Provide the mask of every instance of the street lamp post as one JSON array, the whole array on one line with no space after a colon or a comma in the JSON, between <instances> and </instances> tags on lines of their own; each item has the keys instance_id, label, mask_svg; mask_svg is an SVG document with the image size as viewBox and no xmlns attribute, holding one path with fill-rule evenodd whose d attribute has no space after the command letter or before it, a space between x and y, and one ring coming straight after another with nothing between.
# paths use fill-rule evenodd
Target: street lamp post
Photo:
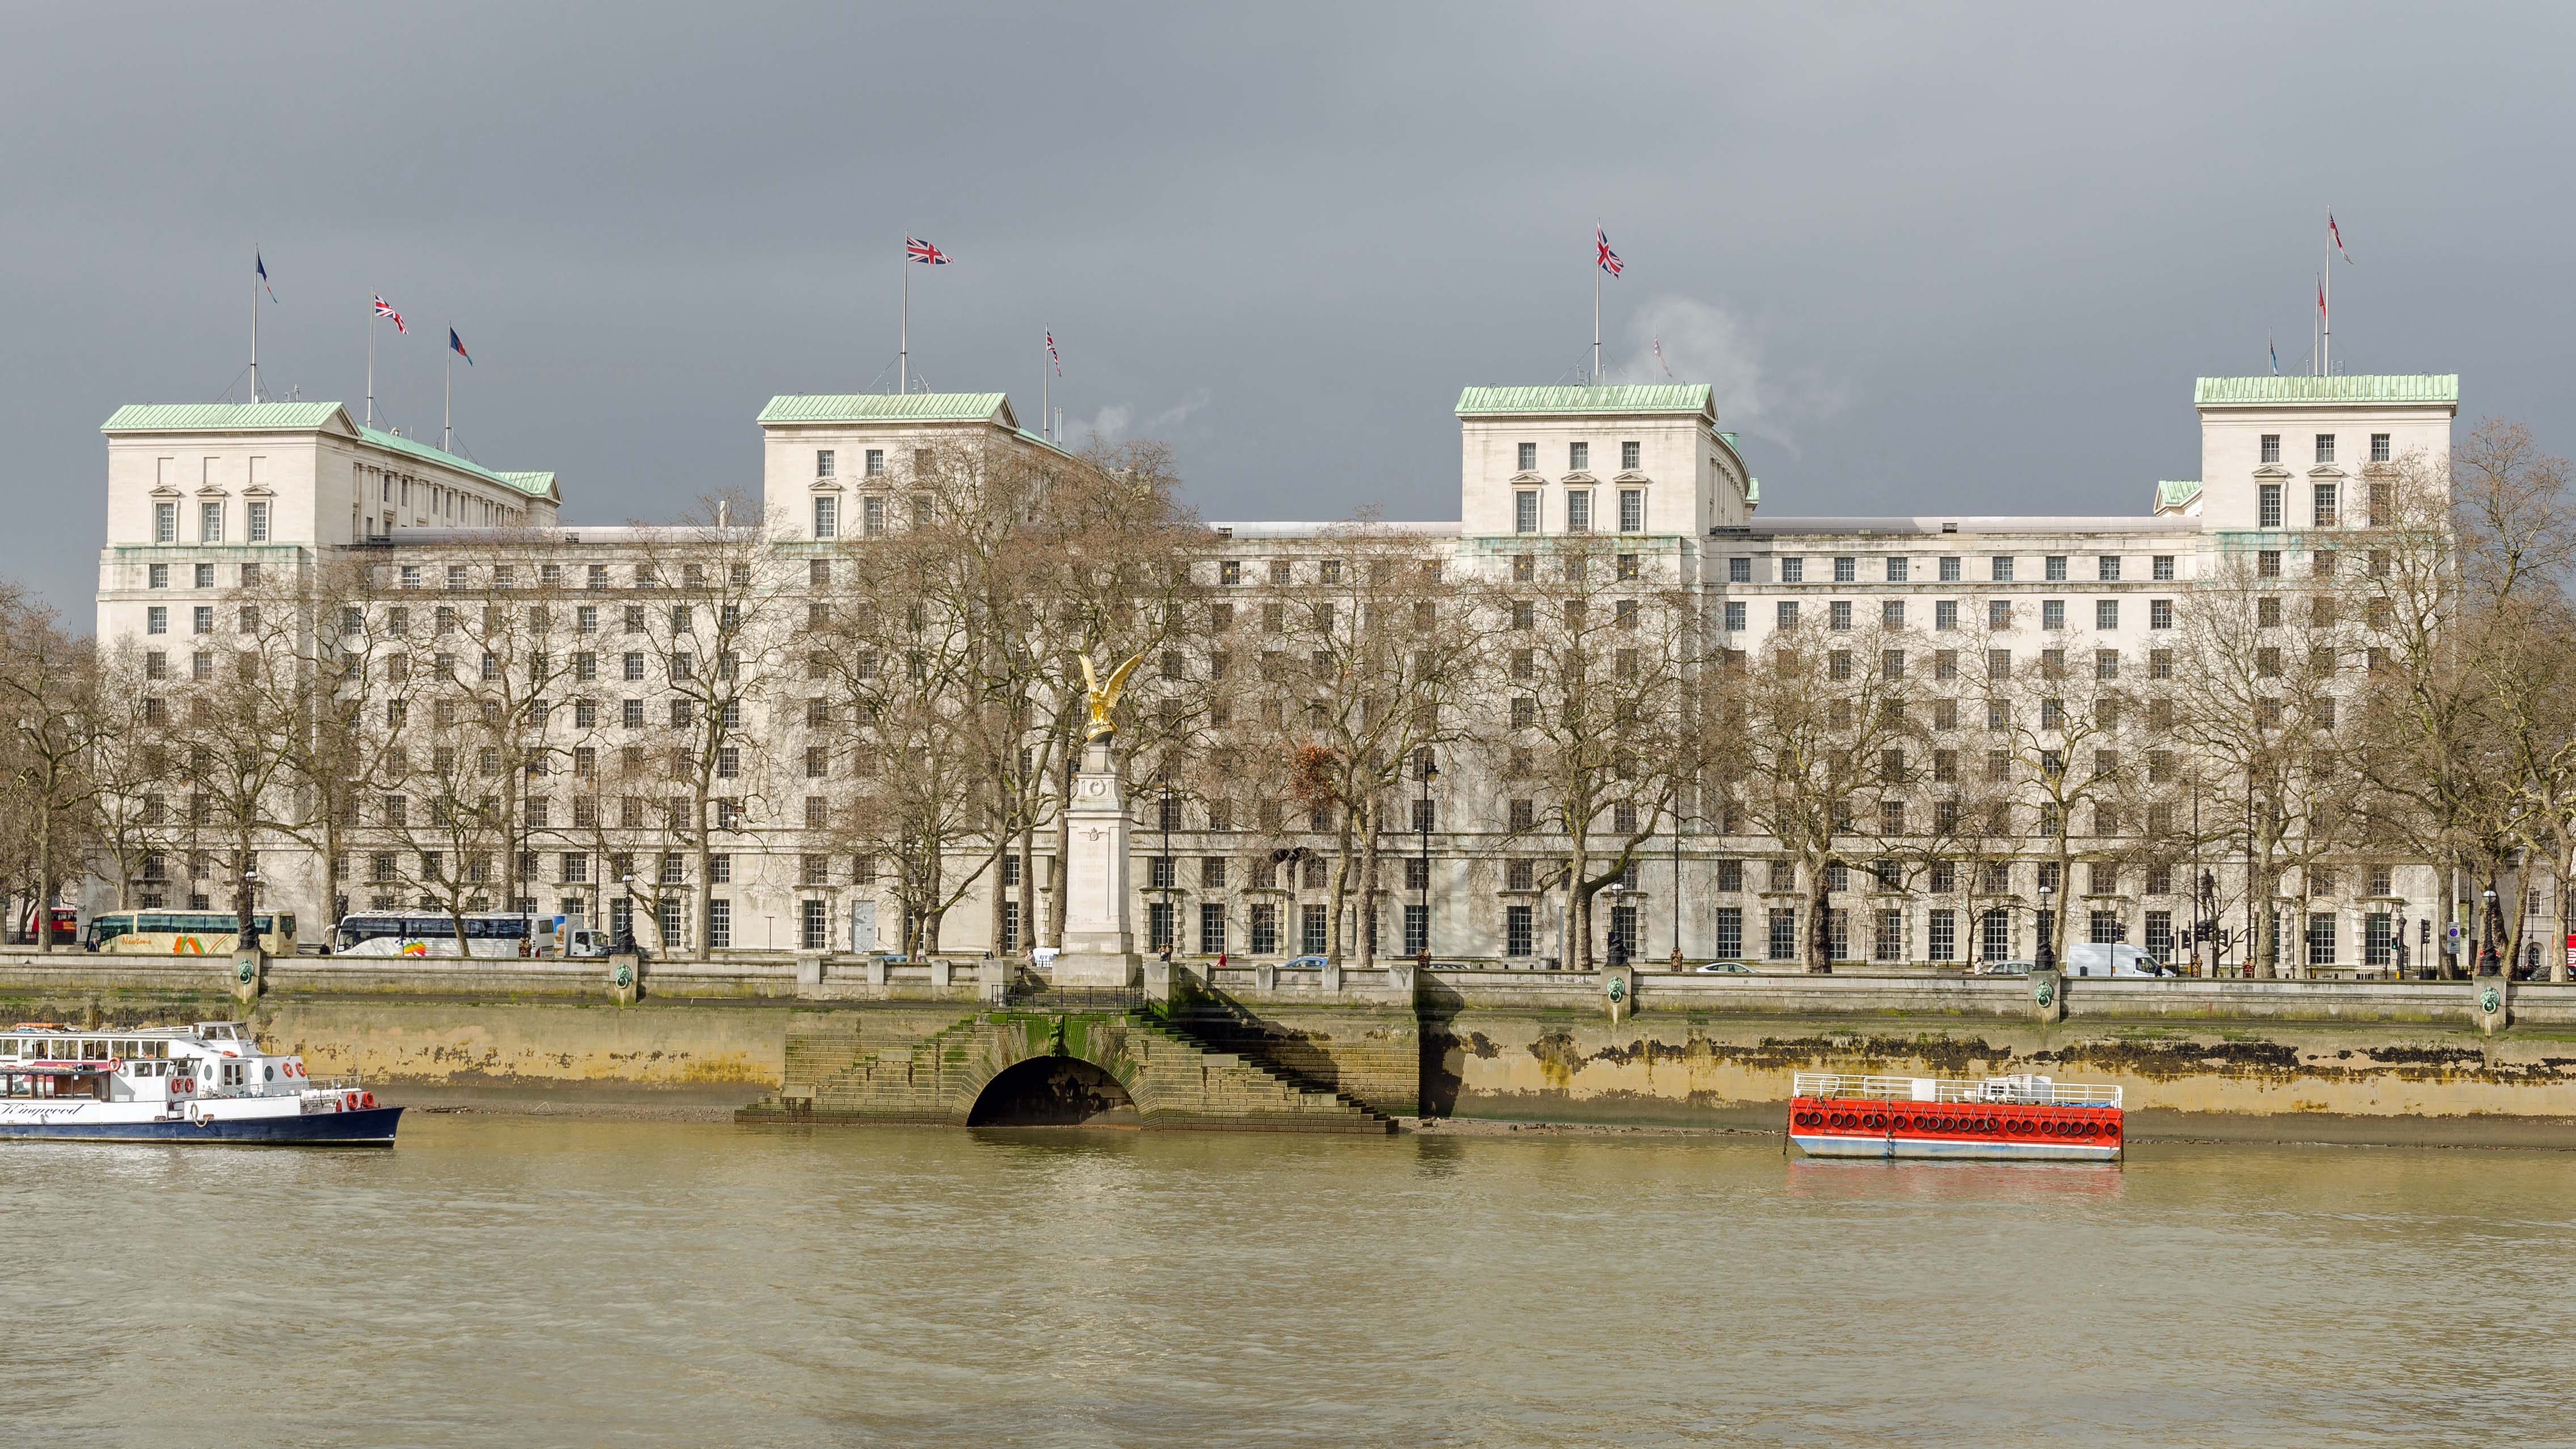
<instances>
[{"instance_id":1,"label":"street lamp post","mask_svg":"<svg viewBox=\"0 0 2576 1449\"><path fill-rule=\"evenodd\" d=\"M1178 936L1176 916L1172 897L1177 871L1176 862L1172 854L1171 834L1175 808L1171 776L1167 768L1160 776L1162 795L1160 806L1160 823L1162 838L1162 888L1164 915L1162 949L1167 959L1173 953Z\"/></svg>"},{"instance_id":2,"label":"street lamp post","mask_svg":"<svg viewBox=\"0 0 2576 1449\"><path fill-rule=\"evenodd\" d=\"M1671 858L1672 898L1671 916L1672 928L1672 953L1670 963L1671 969L1679 971L1683 964L1682 941L1680 927L1681 901L1681 838L1684 820L1681 812L1677 807L1674 812Z\"/></svg>"},{"instance_id":3,"label":"street lamp post","mask_svg":"<svg viewBox=\"0 0 2576 1449\"><path fill-rule=\"evenodd\" d=\"M1430 881L1429 838L1432 826L1432 804L1431 787L1439 772L1426 749L1420 766L1421 794L1418 811L1420 875L1418 896L1422 927L1420 943L1417 949L1417 965L1427 968L1430 960L1431 920L1428 904L1428 889Z\"/></svg>"},{"instance_id":4,"label":"street lamp post","mask_svg":"<svg viewBox=\"0 0 2576 1449\"><path fill-rule=\"evenodd\" d=\"M2039 938L2036 949L2036 968L2043 971L2055 970L2055 955L2053 941L2055 922L2052 906L2053 888L2045 883L2037 887L2040 901Z\"/></svg>"},{"instance_id":5,"label":"street lamp post","mask_svg":"<svg viewBox=\"0 0 2576 1449\"><path fill-rule=\"evenodd\" d=\"M2195 910L2197 917L2195 955L2196 961L2199 953L2198 943L2206 942L2210 948L2209 974L2214 977L2217 973L2217 939L2216 880L2213 872L2204 870L2199 877Z\"/></svg>"},{"instance_id":6,"label":"street lamp post","mask_svg":"<svg viewBox=\"0 0 2576 1449\"><path fill-rule=\"evenodd\" d=\"M2499 935L2498 906L2498 892L2490 886L2483 891L2484 916L2481 927L2481 947L2476 969L2479 974L2490 973L2496 953L2496 942Z\"/></svg>"},{"instance_id":7,"label":"street lamp post","mask_svg":"<svg viewBox=\"0 0 2576 1449\"><path fill-rule=\"evenodd\" d=\"M620 880L623 890L625 905L624 919L617 933L615 949L622 953L632 953L635 948L633 925L635 899L633 874L630 870L621 874Z\"/></svg>"},{"instance_id":8,"label":"street lamp post","mask_svg":"<svg viewBox=\"0 0 2576 1449\"><path fill-rule=\"evenodd\" d=\"M246 863L242 871L238 925L239 931L239 949L246 951L258 949L259 943L254 924L255 896L258 880L255 864Z\"/></svg>"}]
</instances>

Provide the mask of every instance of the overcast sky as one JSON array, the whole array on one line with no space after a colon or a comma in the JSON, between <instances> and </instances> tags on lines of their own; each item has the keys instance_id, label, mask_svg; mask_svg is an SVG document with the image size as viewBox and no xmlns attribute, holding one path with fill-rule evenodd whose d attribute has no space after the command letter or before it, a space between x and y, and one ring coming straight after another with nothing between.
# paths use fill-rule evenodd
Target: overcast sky
<instances>
[{"instance_id":1,"label":"overcast sky","mask_svg":"<svg viewBox=\"0 0 2576 1449\"><path fill-rule=\"evenodd\" d=\"M245 397L254 241L280 299L261 313L264 382L360 407L368 294L382 291L413 329L379 339L379 415L435 440L444 329L452 320L476 359L455 381L460 448L491 467L559 470L571 522L667 517L707 490L757 484L757 409L772 393L891 390L903 235L933 239L956 264L913 270L913 365L937 389L1002 389L1034 421L1042 327L1055 330L1071 430L1167 438L1209 518L1456 517L1455 395L1463 385L1567 382L1589 359L1595 217L1629 266L1603 289L1604 351L1614 378L1655 379L1654 338L1678 378L1711 381L1776 514L2145 510L2153 479L2197 476L2192 377L2269 370L2305 372L2329 205L2357 262L2334 264L2338 371L2459 371L2465 417L2517 416L2565 451L2570 324L2570 8L2094 7L1326 6L803 7L630 2L606 7L11 4L0 12L0 495L21 525L0 532L0 563L85 619L102 527L103 420L120 403Z\"/></svg>"}]
</instances>

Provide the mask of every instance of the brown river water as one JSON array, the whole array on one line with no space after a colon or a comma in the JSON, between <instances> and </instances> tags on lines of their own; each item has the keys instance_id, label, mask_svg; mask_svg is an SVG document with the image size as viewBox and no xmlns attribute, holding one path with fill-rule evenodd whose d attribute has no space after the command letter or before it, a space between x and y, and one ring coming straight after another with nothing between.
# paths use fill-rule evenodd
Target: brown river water
<instances>
[{"instance_id":1,"label":"brown river water","mask_svg":"<svg viewBox=\"0 0 2576 1449\"><path fill-rule=\"evenodd\" d=\"M711 1124L413 1113L390 1153L0 1143L0 1278L10 1298L0 1404L12 1440L175 1444L1793 1444L2478 1445L2576 1442L2576 1153L2142 1145L2124 1167L1804 1162L1761 1137L1521 1135L1376 1139L914 1130L749 1131Z\"/></svg>"}]
</instances>

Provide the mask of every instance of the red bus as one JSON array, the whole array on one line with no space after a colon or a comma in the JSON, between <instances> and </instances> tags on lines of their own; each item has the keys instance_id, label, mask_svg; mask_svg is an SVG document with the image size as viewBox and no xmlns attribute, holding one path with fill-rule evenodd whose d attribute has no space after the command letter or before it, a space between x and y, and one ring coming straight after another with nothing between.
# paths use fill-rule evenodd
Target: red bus
<instances>
[{"instance_id":1,"label":"red bus","mask_svg":"<svg viewBox=\"0 0 2576 1449\"><path fill-rule=\"evenodd\" d=\"M54 906L51 910L51 929L54 944L78 944L79 938L76 908ZM7 944L16 945L34 945L37 941L35 932L36 908L30 905L12 923Z\"/></svg>"}]
</instances>

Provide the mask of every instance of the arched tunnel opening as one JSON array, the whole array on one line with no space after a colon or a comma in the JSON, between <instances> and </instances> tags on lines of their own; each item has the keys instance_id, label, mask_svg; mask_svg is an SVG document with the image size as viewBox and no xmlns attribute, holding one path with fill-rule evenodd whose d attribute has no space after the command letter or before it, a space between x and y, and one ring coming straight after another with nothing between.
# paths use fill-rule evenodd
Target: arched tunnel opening
<instances>
[{"instance_id":1,"label":"arched tunnel opening","mask_svg":"<svg viewBox=\"0 0 2576 1449\"><path fill-rule=\"evenodd\" d=\"M1003 1070L988 1082L969 1111L969 1127L1136 1127L1142 1120L1126 1091L1110 1073L1081 1058L1048 1056L1028 1059Z\"/></svg>"}]
</instances>

